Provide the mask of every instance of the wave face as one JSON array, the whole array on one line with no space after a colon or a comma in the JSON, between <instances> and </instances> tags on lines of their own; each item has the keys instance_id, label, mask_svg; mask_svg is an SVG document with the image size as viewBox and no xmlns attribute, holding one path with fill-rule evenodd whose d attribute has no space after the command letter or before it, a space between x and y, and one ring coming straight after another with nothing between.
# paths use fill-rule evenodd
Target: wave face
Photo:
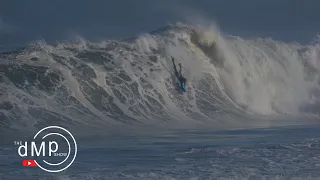
<instances>
[{"instance_id":1,"label":"wave face","mask_svg":"<svg viewBox=\"0 0 320 180\"><path fill-rule=\"evenodd\" d=\"M288 44L268 39L243 39L239 37L224 37L213 27L194 27L181 25L166 27L150 33L122 41L104 41L100 43L94 43L81 39L76 42L66 42L53 46L40 42L12 52L1 53L0 76L1 88L0 117L2 126L19 127L31 126L35 127L55 123L63 123L73 125L104 125L165 124L172 121L211 123L216 125L240 123L240 119L247 120L251 117L264 116L285 115L317 114L319 110L319 94L320 47L317 42L310 45ZM183 73L186 77L189 89L188 93L182 94L176 87L176 81L174 77L171 56L183 65Z\"/></svg>"}]
</instances>

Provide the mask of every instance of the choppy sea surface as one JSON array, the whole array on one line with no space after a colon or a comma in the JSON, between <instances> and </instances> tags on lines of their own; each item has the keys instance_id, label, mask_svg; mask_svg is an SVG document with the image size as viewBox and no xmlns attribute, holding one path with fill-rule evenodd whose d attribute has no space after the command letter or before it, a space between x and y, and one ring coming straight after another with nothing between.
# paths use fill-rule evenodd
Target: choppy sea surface
<instances>
[{"instance_id":1,"label":"choppy sea surface","mask_svg":"<svg viewBox=\"0 0 320 180\"><path fill-rule=\"evenodd\" d=\"M17 149L12 145L6 145L1 147L1 179L49 180L53 179L62 180L107 180L111 179L122 180L148 179L153 180L163 179L172 180L236 179L304 179L320 179L320 126L309 127L293 126L291 127L243 130L215 131L192 131L159 133L155 135L129 135L98 137L82 139L78 139L78 155L74 163L66 171L58 173L48 173L36 167L21 167L22 158L16 154Z\"/></svg>"}]
</instances>

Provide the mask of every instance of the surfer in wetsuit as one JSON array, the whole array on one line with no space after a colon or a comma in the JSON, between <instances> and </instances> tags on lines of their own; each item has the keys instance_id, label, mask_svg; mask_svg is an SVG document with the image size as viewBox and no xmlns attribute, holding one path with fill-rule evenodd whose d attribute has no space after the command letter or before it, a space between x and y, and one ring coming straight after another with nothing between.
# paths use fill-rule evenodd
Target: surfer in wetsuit
<instances>
[{"instance_id":1,"label":"surfer in wetsuit","mask_svg":"<svg viewBox=\"0 0 320 180\"><path fill-rule=\"evenodd\" d=\"M180 68L178 72L175 64L173 56L172 58L171 56L174 68L175 74L179 82L178 82L180 87L182 88L185 93L187 90L187 88L185 86L187 80L182 75L182 70L181 63L178 64Z\"/></svg>"}]
</instances>

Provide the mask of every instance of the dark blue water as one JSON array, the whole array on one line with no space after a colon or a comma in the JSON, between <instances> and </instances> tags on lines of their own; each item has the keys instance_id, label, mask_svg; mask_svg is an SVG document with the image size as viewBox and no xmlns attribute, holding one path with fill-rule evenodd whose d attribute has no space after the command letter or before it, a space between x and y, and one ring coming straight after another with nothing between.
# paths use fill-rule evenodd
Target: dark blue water
<instances>
[{"instance_id":1,"label":"dark blue water","mask_svg":"<svg viewBox=\"0 0 320 180\"><path fill-rule=\"evenodd\" d=\"M110 136L97 138L78 139L79 149L78 155L73 165L66 171L54 174L47 173L38 168L21 167L21 158L16 155L16 150L9 146L3 147L1 151L1 179L63 179L67 180L74 179L80 180L85 179L95 180L106 179L175 179L183 180L188 179L196 180L209 179L318 179L320 175L319 169L320 165L320 126L316 127L292 127L269 129L223 131L208 131L170 132L153 135Z\"/></svg>"}]
</instances>

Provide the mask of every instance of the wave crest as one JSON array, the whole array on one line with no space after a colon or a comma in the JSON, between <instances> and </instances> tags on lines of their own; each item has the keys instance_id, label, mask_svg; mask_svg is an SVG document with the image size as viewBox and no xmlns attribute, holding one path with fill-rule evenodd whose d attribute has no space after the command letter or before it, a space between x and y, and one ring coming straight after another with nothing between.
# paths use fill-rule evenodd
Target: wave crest
<instances>
[{"instance_id":1,"label":"wave crest","mask_svg":"<svg viewBox=\"0 0 320 180\"><path fill-rule=\"evenodd\" d=\"M78 42L67 42L52 46L42 42L16 51L2 53L0 66L1 72L1 94L0 115L3 119L2 126L22 125L27 126L40 126L54 122L58 123L96 125L107 124L111 126L121 124L160 124L173 121L211 123L216 126L230 124L235 125L244 123L244 119L253 119L260 115L318 113L319 97L319 59L320 49L318 44L309 45L287 44L269 39L243 39L239 37L231 37L222 36L216 28L195 27L180 25L178 26L169 26L160 30L123 41L104 41L100 43L93 43L80 38ZM172 56L184 66L183 71L188 80L189 92L183 95L177 90L170 57ZM247 120L247 124L253 123Z\"/></svg>"}]
</instances>

